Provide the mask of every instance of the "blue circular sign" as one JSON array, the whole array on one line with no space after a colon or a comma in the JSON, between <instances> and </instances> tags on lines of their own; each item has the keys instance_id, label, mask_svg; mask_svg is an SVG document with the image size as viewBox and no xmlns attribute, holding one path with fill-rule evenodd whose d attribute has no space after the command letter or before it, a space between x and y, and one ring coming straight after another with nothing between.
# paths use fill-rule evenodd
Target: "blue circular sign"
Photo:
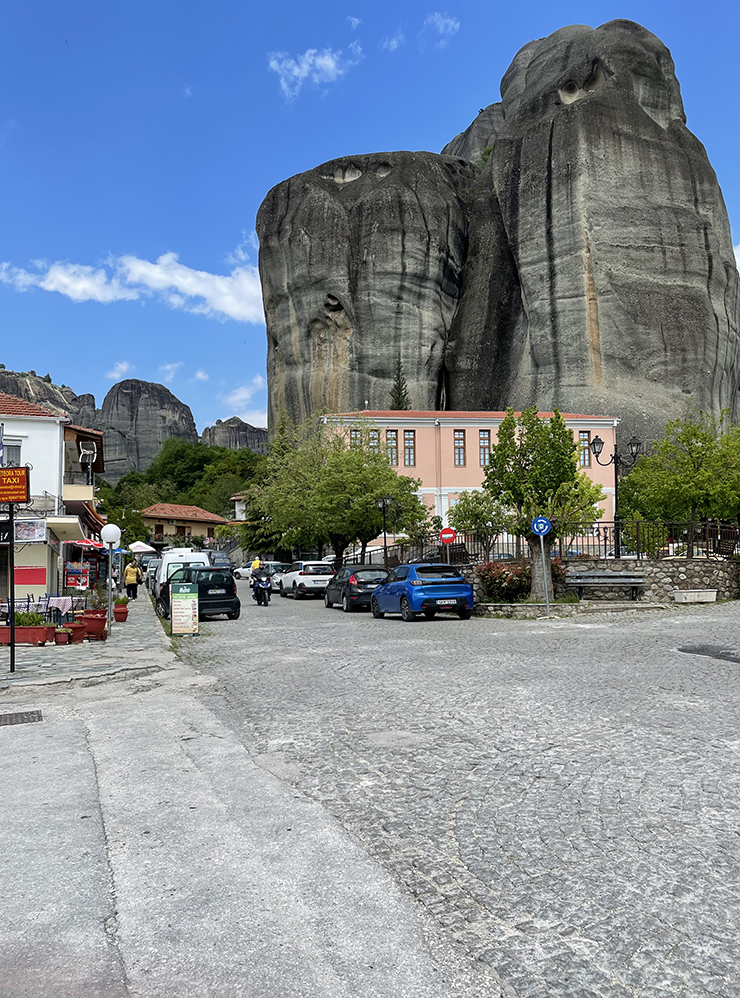
<instances>
[{"instance_id":1,"label":"blue circular sign","mask_svg":"<svg viewBox=\"0 0 740 998\"><path fill-rule=\"evenodd\" d=\"M534 519L531 524L532 532L536 535L543 536L549 533L551 529L551 522L545 517L540 516Z\"/></svg>"}]
</instances>

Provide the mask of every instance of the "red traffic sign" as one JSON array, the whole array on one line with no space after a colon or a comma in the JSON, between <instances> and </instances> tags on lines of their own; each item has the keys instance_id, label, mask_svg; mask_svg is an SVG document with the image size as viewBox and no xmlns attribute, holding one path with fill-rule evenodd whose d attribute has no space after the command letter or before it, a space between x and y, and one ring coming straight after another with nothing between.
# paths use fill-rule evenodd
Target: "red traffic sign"
<instances>
[{"instance_id":1,"label":"red traffic sign","mask_svg":"<svg viewBox=\"0 0 740 998\"><path fill-rule=\"evenodd\" d=\"M450 544L454 542L456 538L456 533L454 529L448 527L441 530L439 535L440 541L444 544Z\"/></svg>"}]
</instances>

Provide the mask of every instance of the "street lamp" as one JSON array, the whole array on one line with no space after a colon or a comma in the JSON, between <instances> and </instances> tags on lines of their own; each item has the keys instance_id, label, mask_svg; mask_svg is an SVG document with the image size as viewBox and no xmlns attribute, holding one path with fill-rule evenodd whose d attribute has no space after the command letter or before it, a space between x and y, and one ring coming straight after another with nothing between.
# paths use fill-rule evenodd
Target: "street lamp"
<instances>
[{"instance_id":1,"label":"street lamp","mask_svg":"<svg viewBox=\"0 0 740 998\"><path fill-rule=\"evenodd\" d=\"M121 538L121 529L116 525L111 523L105 525L102 529L100 534L102 542L108 546L108 610L107 614L108 622L108 632L110 637L112 630L112 554L113 548L119 545Z\"/></svg>"},{"instance_id":2,"label":"street lamp","mask_svg":"<svg viewBox=\"0 0 740 998\"><path fill-rule=\"evenodd\" d=\"M389 495L376 499L376 507L382 512L383 522L383 538L384 560L384 568L387 572L387 536L386 519L387 509L391 504L392 506L393 498Z\"/></svg>"},{"instance_id":3,"label":"street lamp","mask_svg":"<svg viewBox=\"0 0 740 998\"><path fill-rule=\"evenodd\" d=\"M597 435L592 441L590 446L597 463L602 466L607 467L613 464L614 468L614 545L615 557L621 557L621 542L619 518L618 488L619 468L632 468L640 455L642 448L642 443L635 435L628 441L629 458L619 453L616 441L614 447L614 451L609 461L602 462L599 458L604 446L604 441Z\"/></svg>"}]
</instances>

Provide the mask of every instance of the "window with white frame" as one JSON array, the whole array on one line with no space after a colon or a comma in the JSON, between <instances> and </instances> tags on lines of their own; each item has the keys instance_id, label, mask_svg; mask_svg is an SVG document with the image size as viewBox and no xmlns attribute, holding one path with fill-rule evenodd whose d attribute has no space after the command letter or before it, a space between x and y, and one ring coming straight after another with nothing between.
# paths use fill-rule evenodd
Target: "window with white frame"
<instances>
[{"instance_id":1,"label":"window with white frame","mask_svg":"<svg viewBox=\"0 0 740 998\"><path fill-rule=\"evenodd\" d=\"M487 467L490 460L490 456L491 434L490 430L479 430L479 458L481 467Z\"/></svg>"},{"instance_id":2,"label":"window with white frame","mask_svg":"<svg viewBox=\"0 0 740 998\"><path fill-rule=\"evenodd\" d=\"M591 438L591 434L589 430L581 430L579 433L579 465L583 468L591 467L591 453L590 448Z\"/></svg>"}]
</instances>

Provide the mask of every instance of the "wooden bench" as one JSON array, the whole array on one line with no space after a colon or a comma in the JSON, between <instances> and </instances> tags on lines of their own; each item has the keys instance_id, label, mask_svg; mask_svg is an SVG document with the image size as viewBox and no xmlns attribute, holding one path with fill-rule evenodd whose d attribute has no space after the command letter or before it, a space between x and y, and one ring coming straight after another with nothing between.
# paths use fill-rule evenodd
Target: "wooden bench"
<instances>
[{"instance_id":1,"label":"wooden bench","mask_svg":"<svg viewBox=\"0 0 740 998\"><path fill-rule=\"evenodd\" d=\"M645 586L645 574L638 572L595 572L573 573L566 576L565 585L578 590L579 599L582 599L583 589L588 587L593 588L630 588L632 601L637 600L638 590Z\"/></svg>"}]
</instances>

